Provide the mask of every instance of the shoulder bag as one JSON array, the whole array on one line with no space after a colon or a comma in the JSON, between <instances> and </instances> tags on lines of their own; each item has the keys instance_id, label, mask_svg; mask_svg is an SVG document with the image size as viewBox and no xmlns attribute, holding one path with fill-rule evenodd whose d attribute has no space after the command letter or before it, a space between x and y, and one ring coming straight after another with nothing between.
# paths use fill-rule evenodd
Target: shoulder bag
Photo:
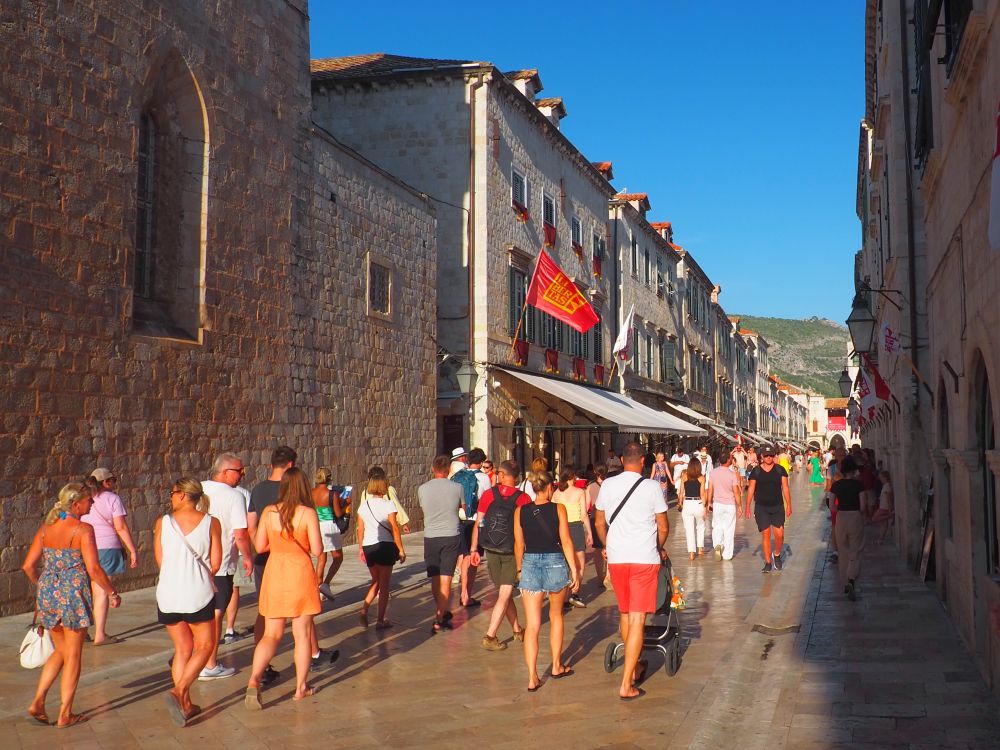
<instances>
[{"instance_id":1,"label":"shoulder bag","mask_svg":"<svg viewBox=\"0 0 1000 750\"><path fill-rule=\"evenodd\" d=\"M173 519L172 514L168 514L166 517L186 548L208 575L214 592L218 591L214 578L215 574L204 560L191 546L187 541L186 537Z\"/></svg>"},{"instance_id":2,"label":"shoulder bag","mask_svg":"<svg viewBox=\"0 0 1000 750\"><path fill-rule=\"evenodd\" d=\"M37 608L32 622L21 644L19 654L21 666L26 669L34 669L43 666L55 650L51 637L47 629L42 625L37 623Z\"/></svg>"},{"instance_id":3,"label":"shoulder bag","mask_svg":"<svg viewBox=\"0 0 1000 750\"><path fill-rule=\"evenodd\" d=\"M608 520L608 526L610 526L623 508L634 492L645 479L641 476L632 486L627 493L622 501L617 507L611 516Z\"/></svg>"}]
</instances>

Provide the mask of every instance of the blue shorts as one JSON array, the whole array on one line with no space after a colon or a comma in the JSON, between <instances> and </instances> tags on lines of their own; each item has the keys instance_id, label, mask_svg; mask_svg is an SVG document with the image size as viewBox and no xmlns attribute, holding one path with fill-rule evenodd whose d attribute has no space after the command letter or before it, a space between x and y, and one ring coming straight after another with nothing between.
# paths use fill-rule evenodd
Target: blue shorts
<instances>
[{"instance_id":1,"label":"blue shorts","mask_svg":"<svg viewBox=\"0 0 1000 750\"><path fill-rule=\"evenodd\" d=\"M108 548L98 550L99 561L102 568L109 577L119 575L126 571L124 552L122 548Z\"/></svg>"},{"instance_id":2,"label":"blue shorts","mask_svg":"<svg viewBox=\"0 0 1000 750\"><path fill-rule=\"evenodd\" d=\"M560 553L527 553L523 555L519 586L522 592L535 593L556 593L570 585L571 581L569 569L564 554Z\"/></svg>"}]
</instances>

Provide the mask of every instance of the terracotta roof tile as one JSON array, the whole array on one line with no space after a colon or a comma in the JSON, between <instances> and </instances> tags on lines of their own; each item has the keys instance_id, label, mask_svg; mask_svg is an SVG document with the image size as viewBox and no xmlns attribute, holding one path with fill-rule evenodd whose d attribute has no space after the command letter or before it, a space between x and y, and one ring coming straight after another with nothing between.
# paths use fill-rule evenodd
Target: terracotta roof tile
<instances>
[{"instance_id":1,"label":"terracotta roof tile","mask_svg":"<svg viewBox=\"0 0 1000 750\"><path fill-rule=\"evenodd\" d=\"M615 199L630 201L648 201L648 193L619 193L614 196Z\"/></svg>"},{"instance_id":2,"label":"terracotta roof tile","mask_svg":"<svg viewBox=\"0 0 1000 750\"><path fill-rule=\"evenodd\" d=\"M314 79L340 79L359 78L419 70L436 69L452 69L464 66L489 65L489 63L464 60L421 58L396 55L384 53L310 60L310 70Z\"/></svg>"},{"instance_id":3,"label":"terracotta roof tile","mask_svg":"<svg viewBox=\"0 0 1000 750\"><path fill-rule=\"evenodd\" d=\"M670 230L672 229L672 224L668 220L663 222L651 222L650 226L656 230L660 231L665 229Z\"/></svg>"},{"instance_id":4,"label":"terracotta roof tile","mask_svg":"<svg viewBox=\"0 0 1000 750\"><path fill-rule=\"evenodd\" d=\"M591 162L593 166L601 172L610 172L612 169L612 162L608 161L603 161L599 162Z\"/></svg>"},{"instance_id":5,"label":"terracotta roof tile","mask_svg":"<svg viewBox=\"0 0 1000 750\"><path fill-rule=\"evenodd\" d=\"M557 107L563 105L563 101L561 97L549 97L536 100L534 104L538 107Z\"/></svg>"}]
</instances>

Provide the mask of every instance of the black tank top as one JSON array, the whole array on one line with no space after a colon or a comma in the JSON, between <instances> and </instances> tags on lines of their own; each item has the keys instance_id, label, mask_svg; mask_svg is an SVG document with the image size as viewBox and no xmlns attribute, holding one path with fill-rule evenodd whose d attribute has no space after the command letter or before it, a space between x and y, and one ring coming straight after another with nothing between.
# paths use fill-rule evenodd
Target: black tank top
<instances>
[{"instance_id":1,"label":"black tank top","mask_svg":"<svg viewBox=\"0 0 1000 750\"><path fill-rule=\"evenodd\" d=\"M556 503L549 502L539 505L531 502L520 509L520 523L523 534L525 546L525 553L557 553L561 552L559 533L558 507Z\"/></svg>"},{"instance_id":2,"label":"black tank top","mask_svg":"<svg viewBox=\"0 0 1000 750\"><path fill-rule=\"evenodd\" d=\"M700 482L698 479L689 479L684 482L684 491L686 499L693 499L700 500L701 491Z\"/></svg>"}]
</instances>

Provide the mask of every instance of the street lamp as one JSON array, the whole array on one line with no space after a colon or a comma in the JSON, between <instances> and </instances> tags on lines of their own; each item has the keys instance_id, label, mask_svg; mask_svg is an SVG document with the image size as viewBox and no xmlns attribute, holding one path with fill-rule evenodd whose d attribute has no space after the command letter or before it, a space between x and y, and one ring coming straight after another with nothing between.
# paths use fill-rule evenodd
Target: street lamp
<instances>
[{"instance_id":1,"label":"street lamp","mask_svg":"<svg viewBox=\"0 0 1000 750\"><path fill-rule=\"evenodd\" d=\"M858 290L852 303L851 313L846 321L855 351L859 354L865 354L871 351L876 321L869 308L867 300L863 292Z\"/></svg>"},{"instance_id":2,"label":"street lamp","mask_svg":"<svg viewBox=\"0 0 1000 750\"><path fill-rule=\"evenodd\" d=\"M850 376L846 367L845 367L842 372L840 377L838 383L842 396L846 398L850 396L853 389L854 382Z\"/></svg>"},{"instance_id":3,"label":"street lamp","mask_svg":"<svg viewBox=\"0 0 1000 750\"><path fill-rule=\"evenodd\" d=\"M460 392L469 394L471 398L478 379L478 375L474 363L466 359L461 364L455 374L456 379Z\"/></svg>"}]
</instances>

